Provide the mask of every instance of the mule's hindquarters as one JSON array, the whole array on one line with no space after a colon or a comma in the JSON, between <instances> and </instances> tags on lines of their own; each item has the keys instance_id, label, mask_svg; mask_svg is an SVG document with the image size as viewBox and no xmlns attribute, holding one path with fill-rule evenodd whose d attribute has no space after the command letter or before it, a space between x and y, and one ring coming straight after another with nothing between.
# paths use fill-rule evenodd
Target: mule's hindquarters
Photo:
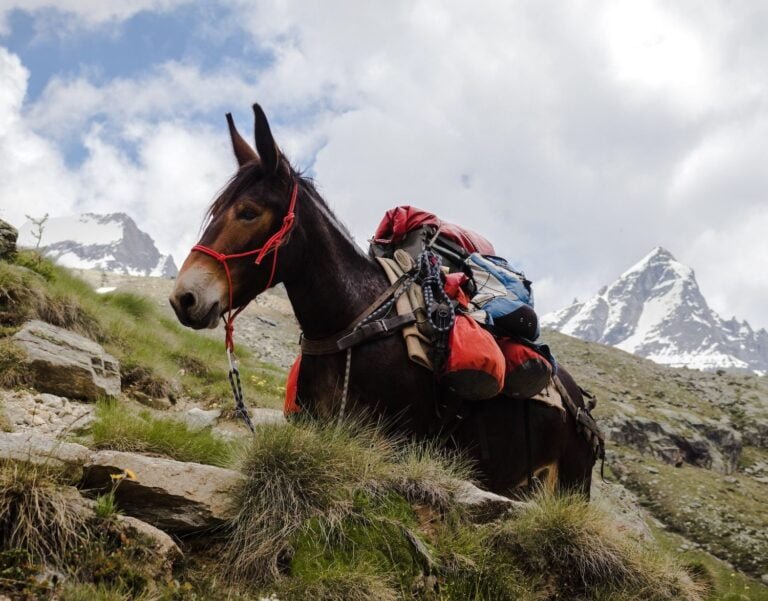
<instances>
[{"instance_id":1,"label":"mule's hindquarters","mask_svg":"<svg viewBox=\"0 0 768 601\"><path fill-rule=\"evenodd\" d=\"M539 402L515 400L503 396L483 401L467 403L464 408L464 418L454 433L454 440L475 462L482 482L489 490L501 494L508 494L528 481L529 470L545 482L556 482L557 490L565 490L589 496L592 469L596 458L593 448L583 433L579 431L573 415ZM560 377L577 406L584 406L578 387L569 375L561 369Z\"/></svg>"}]
</instances>

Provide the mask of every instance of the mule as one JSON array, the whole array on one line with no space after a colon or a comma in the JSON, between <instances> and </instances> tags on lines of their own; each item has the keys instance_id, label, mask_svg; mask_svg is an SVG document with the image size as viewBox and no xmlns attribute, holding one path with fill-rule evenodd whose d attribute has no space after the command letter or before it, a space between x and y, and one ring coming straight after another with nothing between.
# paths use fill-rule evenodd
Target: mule
<instances>
[{"instance_id":1,"label":"mule","mask_svg":"<svg viewBox=\"0 0 768 601\"><path fill-rule=\"evenodd\" d=\"M283 283L305 338L322 339L347 328L390 284L379 265L362 251L343 224L339 221L308 178L300 176L275 144L266 116L259 105L254 105L256 151L239 134L230 115L226 115L238 170L209 209L207 224L199 244L210 252L191 252L182 265L169 301L181 323L192 328L214 328L228 311L243 307L270 286ZM490 490L504 495L528 481L531 472L547 475L558 487L588 494L596 455L592 444L580 432L574 415L543 404L500 397L488 400L463 403L448 416L439 414L447 410L434 374L410 361L401 334L373 340L354 348L349 374L347 412L364 413L367 417L389 423L399 432L418 439L439 436L444 445L462 450L477 466L480 480ZM339 413L346 360L344 351L331 354L303 356L298 381L298 394L303 411L319 419L331 419ZM577 406L584 407L581 391L565 369L559 368L561 380Z\"/></svg>"}]
</instances>

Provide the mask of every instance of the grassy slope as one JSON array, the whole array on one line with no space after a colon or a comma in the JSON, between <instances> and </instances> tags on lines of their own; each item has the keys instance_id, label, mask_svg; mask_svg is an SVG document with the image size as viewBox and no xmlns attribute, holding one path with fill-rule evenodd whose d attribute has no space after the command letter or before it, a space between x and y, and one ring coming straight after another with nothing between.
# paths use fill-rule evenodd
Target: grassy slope
<instances>
[{"instance_id":1,"label":"grassy slope","mask_svg":"<svg viewBox=\"0 0 768 601\"><path fill-rule=\"evenodd\" d=\"M153 396L183 394L203 404L229 406L231 394L226 376L227 364L222 343L200 335L163 316L142 296L126 293L97 294L84 282L67 271L44 260L39 262L28 254L21 254L16 265L0 262L0 324L3 334L12 334L26 318L36 318L77 331L95 339L120 360L123 384ZM255 361L246 350L239 350L239 355L251 402L264 406L279 407L282 400L283 370Z\"/></svg>"},{"instance_id":2,"label":"grassy slope","mask_svg":"<svg viewBox=\"0 0 768 601\"><path fill-rule=\"evenodd\" d=\"M747 444L740 458L738 472L728 476L709 470L687 466L674 468L633 450L609 443L608 451L618 462L623 484L635 492L654 515L676 532L755 575L768 572L768 511L764 500L768 497L768 484L749 476L760 474L759 468L768 458L768 450ZM705 373L692 370L667 368L607 346L589 343L547 330L544 336L562 362L582 386L597 393L599 399L596 416L604 422L617 413L629 413L662 422L669 421L664 412L681 410L718 421L723 420L743 432L751 432L758 421L768 422L764 409L768 395L768 378L745 374ZM753 582L753 590L768 590Z\"/></svg>"}]
</instances>

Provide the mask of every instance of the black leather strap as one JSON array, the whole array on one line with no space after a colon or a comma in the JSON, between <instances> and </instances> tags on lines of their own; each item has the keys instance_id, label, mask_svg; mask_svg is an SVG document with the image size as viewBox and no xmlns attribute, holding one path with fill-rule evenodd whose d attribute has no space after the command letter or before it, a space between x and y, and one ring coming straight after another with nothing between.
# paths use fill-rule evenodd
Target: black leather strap
<instances>
[{"instance_id":1,"label":"black leather strap","mask_svg":"<svg viewBox=\"0 0 768 601\"><path fill-rule=\"evenodd\" d=\"M386 319L382 319L371 322L352 330L348 330L329 338L318 340L301 339L301 354L312 355L319 355L336 353L369 341L387 336L396 332L406 326L416 322L416 317L413 311L405 314Z\"/></svg>"}]
</instances>

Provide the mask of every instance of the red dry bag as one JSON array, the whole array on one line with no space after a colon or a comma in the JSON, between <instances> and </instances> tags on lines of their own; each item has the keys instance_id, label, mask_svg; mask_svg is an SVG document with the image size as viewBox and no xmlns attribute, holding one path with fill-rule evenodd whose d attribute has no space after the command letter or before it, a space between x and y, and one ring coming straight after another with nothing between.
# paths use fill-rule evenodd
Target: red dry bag
<instances>
[{"instance_id":1,"label":"red dry bag","mask_svg":"<svg viewBox=\"0 0 768 601\"><path fill-rule=\"evenodd\" d=\"M491 398L498 395L503 387L505 371L505 359L492 335L482 328L475 320L462 314L458 314L451 332L449 342L449 354L443 377L449 389L460 398L466 400L479 400Z\"/></svg>"},{"instance_id":2,"label":"red dry bag","mask_svg":"<svg viewBox=\"0 0 768 601\"><path fill-rule=\"evenodd\" d=\"M297 398L298 379L300 370L301 360L301 355L299 355L293 364L289 371L286 383L285 390L284 415L287 417L301 411L301 407L298 405Z\"/></svg>"},{"instance_id":3,"label":"red dry bag","mask_svg":"<svg viewBox=\"0 0 768 601\"><path fill-rule=\"evenodd\" d=\"M550 364L544 357L528 346L510 339L498 339L498 344L503 354L506 364L503 394L512 398L520 399L529 398L541 392L547 385L552 374L552 368Z\"/></svg>"}]
</instances>

